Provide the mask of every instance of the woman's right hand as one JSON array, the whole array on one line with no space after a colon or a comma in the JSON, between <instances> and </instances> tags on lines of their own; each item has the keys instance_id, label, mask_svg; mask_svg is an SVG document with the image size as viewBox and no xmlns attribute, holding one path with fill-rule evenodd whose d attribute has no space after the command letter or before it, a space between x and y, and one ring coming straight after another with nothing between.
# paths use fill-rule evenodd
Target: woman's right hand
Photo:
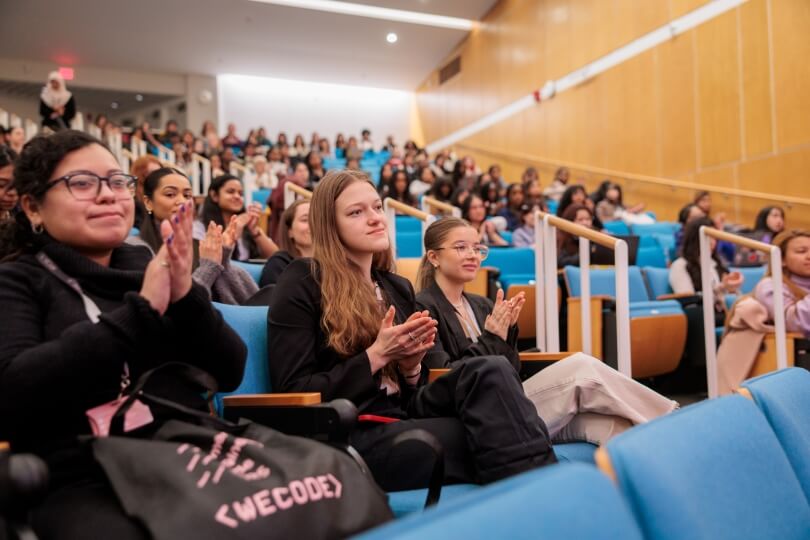
<instances>
[{"instance_id":1,"label":"woman's right hand","mask_svg":"<svg viewBox=\"0 0 810 540\"><path fill-rule=\"evenodd\" d=\"M508 301L504 301L504 293L502 289L498 289L496 297L495 305L491 314L486 317L484 329L496 335L505 341L507 337L512 318L512 302Z\"/></svg>"},{"instance_id":2,"label":"woman's right hand","mask_svg":"<svg viewBox=\"0 0 810 540\"><path fill-rule=\"evenodd\" d=\"M432 319L427 311L414 313L404 324L394 325L395 308L391 306L383 318L376 340L367 350L372 372L374 374L385 366L393 361L405 360L425 352L433 347L433 338L438 323Z\"/></svg>"},{"instance_id":3,"label":"woman's right hand","mask_svg":"<svg viewBox=\"0 0 810 540\"><path fill-rule=\"evenodd\" d=\"M211 221L208 226L205 238L199 242L199 255L201 259L206 259L218 264L222 264L222 258L223 236L222 227Z\"/></svg>"},{"instance_id":4,"label":"woman's right hand","mask_svg":"<svg viewBox=\"0 0 810 540\"><path fill-rule=\"evenodd\" d=\"M167 246L166 247L165 242L151 262L147 265L140 293L160 315L163 315L167 309L171 298L171 276Z\"/></svg>"},{"instance_id":5,"label":"woman's right hand","mask_svg":"<svg viewBox=\"0 0 810 540\"><path fill-rule=\"evenodd\" d=\"M743 275L739 272L734 272L725 273L721 281L724 290L729 293L736 293L742 285L744 280Z\"/></svg>"}]
</instances>

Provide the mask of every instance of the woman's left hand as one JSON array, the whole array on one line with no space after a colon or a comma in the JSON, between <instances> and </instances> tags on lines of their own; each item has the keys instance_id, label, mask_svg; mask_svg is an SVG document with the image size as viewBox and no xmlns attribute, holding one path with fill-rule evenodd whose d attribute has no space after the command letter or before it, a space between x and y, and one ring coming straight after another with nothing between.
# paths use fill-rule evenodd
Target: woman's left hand
<instances>
[{"instance_id":1,"label":"woman's left hand","mask_svg":"<svg viewBox=\"0 0 810 540\"><path fill-rule=\"evenodd\" d=\"M192 275L193 254L192 235L193 209L192 202L182 204L178 211L168 220L164 220L161 226L161 232L169 254L169 262L171 274L171 287L170 302L174 303L187 295L192 285Z\"/></svg>"},{"instance_id":2,"label":"woman's left hand","mask_svg":"<svg viewBox=\"0 0 810 540\"><path fill-rule=\"evenodd\" d=\"M223 238L222 227L211 221L206 232L205 238L199 242L199 255L201 259L209 260L217 264L222 264L222 258Z\"/></svg>"},{"instance_id":3,"label":"woman's left hand","mask_svg":"<svg viewBox=\"0 0 810 540\"><path fill-rule=\"evenodd\" d=\"M248 220L246 226L251 235L255 236L260 230L258 226L262 210L261 204L257 203L252 203L247 209Z\"/></svg>"},{"instance_id":4,"label":"woman's left hand","mask_svg":"<svg viewBox=\"0 0 810 540\"><path fill-rule=\"evenodd\" d=\"M511 304L511 313L510 326L514 326L517 322L519 318L520 313L524 305L526 300L524 292L521 292L507 301Z\"/></svg>"},{"instance_id":5,"label":"woman's left hand","mask_svg":"<svg viewBox=\"0 0 810 540\"><path fill-rule=\"evenodd\" d=\"M397 366L400 372L406 375L414 371L421 362L427 352L432 349L435 343L435 338L437 334L437 330L436 326L432 326L417 335L410 336L413 343L407 346L417 349L415 353L409 356L398 359ZM414 312L406 322L423 318L431 318L428 311Z\"/></svg>"},{"instance_id":6,"label":"woman's left hand","mask_svg":"<svg viewBox=\"0 0 810 540\"><path fill-rule=\"evenodd\" d=\"M484 329L496 335L505 341L507 338L509 328L511 324L512 317L511 313L512 309L512 305L510 301L504 301L504 293L502 289L499 289L496 296L495 305L491 314L486 317Z\"/></svg>"}]
</instances>

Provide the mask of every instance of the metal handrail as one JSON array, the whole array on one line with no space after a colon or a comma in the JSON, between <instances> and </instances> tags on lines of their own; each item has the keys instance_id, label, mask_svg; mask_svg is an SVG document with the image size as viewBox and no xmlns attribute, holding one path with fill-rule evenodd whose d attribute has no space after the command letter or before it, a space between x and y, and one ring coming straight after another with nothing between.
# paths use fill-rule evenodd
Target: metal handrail
<instances>
[{"instance_id":1,"label":"metal handrail","mask_svg":"<svg viewBox=\"0 0 810 540\"><path fill-rule=\"evenodd\" d=\"M781 248L703 225L700 229L700 248L701 282L703 302L704 330L708 390L710 398L718 396L716 344L714 312L715 301L712 280L712 255L709 239L710 237L769 254L774 296L774 320L776 344L777 369L787 368L786 334L783 291Z\"/></svg>"},{"instance_id":2,"label":"metal handrail","mask_svg":"<svg viewBox=\"0 0 810 540\"><path fill-rule=\"evenodd\" d=\"M193 191L195 196L207 195L211 180L211 165L209 159L197 153L192 153L191 158L191 174L193 182ZM197 166L198 163L200 167Z\"/></svg>"},{"instance_id":3,"label":"metal handrail","mask_svg":"<svg viewBox=\"0 0 810 540\"><path fill-rule=\"evenodd\" d=\"M435 208L454 217L461 217L462 215L461 209L448 203L440 201L430 196L423 196L421 203L422 211L432 214L431 209Z\"/></svg>"},{"instance_id":4,"label":"metal handrail","mask_svg":"<svg viewBox=\"0 0 810 540\"><path fill-rule=\"evenodd\" d=\"M590 269L590 241L614 250L616 302L618 371L630 377L632 373L630 338L629 309L628 249L625 241L579 225L556 216L537 210L535 214L536 300L537 347L547 352L559 352L559 320L557 310L557 263L556 230L560 229L579 238L580 270L580 288L582 351L591 354Z\"/></svg>"}]
</instances>

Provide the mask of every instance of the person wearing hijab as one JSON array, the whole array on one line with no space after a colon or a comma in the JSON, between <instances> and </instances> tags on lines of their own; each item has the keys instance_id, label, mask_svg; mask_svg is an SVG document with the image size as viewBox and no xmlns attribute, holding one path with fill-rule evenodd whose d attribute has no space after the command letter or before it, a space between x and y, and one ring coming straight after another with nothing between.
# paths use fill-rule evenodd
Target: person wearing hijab
<instances>
[{"instance_id":1,"label":"person wearing hijab","mask_svg":"<svg viewBox=\"0 0 810 540\"><path fill-rule=\"evenodd\" d=\"M43 88L41 93L40 108L40 114L42 117L42 126L57 131L70 128L70 124L76 113L75 100L71 92L67 90L64 79L56 70L49 74L47 83Z\"/></svg>"}]
</instances>

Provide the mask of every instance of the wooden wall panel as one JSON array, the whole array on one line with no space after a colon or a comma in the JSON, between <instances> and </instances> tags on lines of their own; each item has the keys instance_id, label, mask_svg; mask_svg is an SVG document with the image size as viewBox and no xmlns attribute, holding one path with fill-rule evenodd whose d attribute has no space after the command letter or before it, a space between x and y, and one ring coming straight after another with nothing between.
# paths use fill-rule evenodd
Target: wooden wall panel
<instances>
[{"instance_id":1,"label":"wooden wall panel","mask_svg":"<svg viewBox=\"0 0 810 540\"><path fill-rule=\"evenodd\" d=\"M745 157L756 156L774 151L772 117L771 83L769 58L770 54L768 35L766 0L750 0L739 9L739 29L738 38L742 48L742 83L745 153Z\"/></svg>"},{"instance_id":2,"label":"wooden wall panel","mask_svg":"<svg viewBox=\"0 0 810 540\"><path fill-rule=\"evenodd\" d=\"M749 0L746 4L516 116L471 137L465 142L493 150L471 152L482 169L498 161L509 181L517 181L528 162L496 152L503 151L694 182L810 198L810 99L810 38L810 0ZM427 141L432 141L495 110L541 86L547 80L557 78L673 19L705 4L706 0L502 0L459 48L462 55L462 72L444 85L435 84L435 72L418 91L419 112ZM661 187L629 182L624 185L628 200L643 200L664 219L673 219L678 209L693 197L693 189ZM733 198L716 201L730 217L747 223L764 201ZM574 179L593 189L601 179L574 170ZM550 181L555 165L538 166L544 185Z\"/></svg>"},{"instance_id":3,"label":"wooden wall panel","mask_svg":"<svg viewBox=\"0 0 810 540\"><path fill-rule=\"evenodd\" d=\"M810 86L810 0L769 0L772 17L771 34L773 42L773 61L776 103L777 140L780 149L790 148L802 144L810 143L810 100L808 100L808 90Z\"/></svg>"},{"instance_id":4,"label":"wooden wall panel","mask_svg":"<svg viewBox=\"0 0 810 540\"><path fill-rule=\"evenodd\" d=\"M738 58L736 13L728 12L696 28L697 46L697 74L699 121L699 141L701 166L708 167L741 159L739 67Z\"/></svg>"}]
</instances>

